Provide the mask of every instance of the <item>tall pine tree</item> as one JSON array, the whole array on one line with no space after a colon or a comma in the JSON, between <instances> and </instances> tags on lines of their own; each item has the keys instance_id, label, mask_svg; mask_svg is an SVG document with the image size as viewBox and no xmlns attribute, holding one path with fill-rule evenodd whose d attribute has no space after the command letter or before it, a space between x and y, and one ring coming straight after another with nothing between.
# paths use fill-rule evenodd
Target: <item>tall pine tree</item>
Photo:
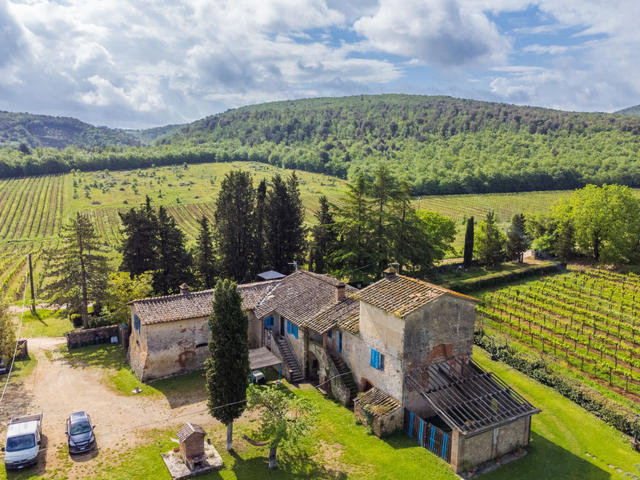
<instances>
[{"instance_id":1,"label":"tall pine tree","mask_svg":"<svg viewBox=\"0 0 640 480\"><path fill-rule=\"evenodd\" d=\"M155 269L157 242L157 217L151 205L150 199L147 195L144 207L137 209L132 207L128 212L119 214L123 225L122 229L123 239L121 248L123 259L119 270L128 272L132 278L145 272L151 271Z\"/></svg>"},{"instance_id":2,"label":"tall pine tree","mask_svg":"<svg viewBox=\"0 0 640 480\"><path fill-rule=\"evenodd\" d=\"M272 268L280 272L286 272L291 270L291 261L302 262L305 247L304 210L300 196L298 179L294 171L286 182L278 173L272 178L272 187L267 194L266 215L266 247L268 262Z\"/></svg>"},{"instance_id":3,"label":"tall pine tree","mask_svg":"<svg viewBox=\"0 0 640 480\"><path fill-rule=\"evenodd\" d=\"M56 304L69 304L71 309L81 313L84 329L89 327L88 305L90 301L101 302L106 296L108 277L108 266L106 253L101 240L97 234L90 220L85 214L78 213L63 229L60 248L46 252L45 267L49 278L54 280L45 286L45 294Z\"/></svg>"},{"instance_id":4,"label":"tall pine tree","mask_svg":"<svg viewBox=\"0 0 640 480\"><path fill-rule=\"evenodd\" d=\"M319 210L314 214L318 224L313 226L311 231L312 237L310 248L309 265L311 270L318 273L326 273L331 267L331 257L336 247L337 235L336 235L333 215L327 197L323 195L319 200L320 206Z\"/></svg>"},{"instance_id":5,"label":"tall pine tree","mask_svg":"<svg viewBox=\"0 0 640 480\"><path fill-rule=\"evenodd\" d=\"M514 214L512 218L511 224L507 232L506 249L507 258L511 260L518 260L518 262L522 263L524 253L529 246L530 242L526 232L526 222L524 214Z\"/></svg>"},{"instance_id":6,"label":"tall pine tree","mask_svg":"<svg viewBox=\"0 0 640 480\"><path fill-rule=\"evenodd\" d=\"M205 289L209 289L214 288L216 272L211 230L208 219L203 216L199 223L199 232L196 245L195 254L195 267L198 278L198 282L201 287Z\"/></svg>"},{"instance_id":7,"label":"tall pine tree","mask_svg":"<svg viewBox=\"0 0 640 480\"><path fill-rule=\"evenodd\" d=\"M483 264L492 266L504 259L504 248L506 240L505 235L498 228L495 212L488 212L484 221L480 223L475 241L475 249L478 260Z\"/></svg>"},{"instance_id":8,"label":"tall pine tree","mask_svg":"<svg viewBox=\"0 0 640 480\"><path fill-rule=\"evenodd\" d=\"M224 176L216 203L214 237L219 255L221 275L239 282L246 282L252 279L252 268L254 264L255 244L255 221L254 216L255 194L250 173L245 171L231 171Z\"/></svg>"},{"instance_id":9,"label":"tall pine tree","mask_svg":"<svg viewBox=\"0 0 640 480\"><path fill-rule=\"evenodd\" d=\"M401 195L397 187L395 179L386 165L380 164L376 169L374 173L374 179L370 188L373 199L374 208L372 212L373 236L375 243L375 250L378 272L382 272L386 268L391 256L391 247L393 232L391 231L393 227L389 210L390 203L400 198L401 203L405 198L405 195Z\"/></svg>"},{"instance_id":10,"label":"tall pine tree","mask_svg":"<svg viewBox=\"0 0 640 480\"><path fill-rule=\"evenodd\" d=\"M177 226L174 218L169 215L163 206L158 208L157 220L158 243L155 269L153 273L153 290L158 294L164 295L176 292L182 283L190 283L192 279L191 268L192 260L185 246L184 234Z\"/></svg>"},{"instance_id":11,"label":"tall pine tree","mask_svg":"<svg viewBox=\"0 0 640 480\"><path fill-rule=\"evenodd\" d=\"M209 343L210 358L206 360L205 365L208 400L208 407L212 416L227 426L227 450L232 450L233 421L241 415L244 410L250 370L249 366L248 343L248 321L246 313L241 308L242 300L235 283L226 279L217 281L215 288L212 312L209 322L211 337Z\"/></svg>"},{"instance_id":12,"label":"tall pine tree","mask_svg":"<svg viewBox=\"0 0 640 480\"><path fill-rule=\"evenodd\" d=\"M267 184L264 178L259 184L256 193L256 202L254 220L255 218L255 233L252 275L254 277L259 273L265 270L265 225Z\"/></svg>"}]
</instances>

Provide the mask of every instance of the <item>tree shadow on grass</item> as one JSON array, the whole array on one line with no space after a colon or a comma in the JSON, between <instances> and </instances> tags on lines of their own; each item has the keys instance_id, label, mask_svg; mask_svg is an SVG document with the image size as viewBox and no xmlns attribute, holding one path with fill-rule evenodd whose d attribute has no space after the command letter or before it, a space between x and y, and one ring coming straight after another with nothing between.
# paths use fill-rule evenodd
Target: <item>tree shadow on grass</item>
<instances>
[{"instance_id":1,"label":"tree shadow on grass","mask_svg":"<svg viewBox=\"0 0 640 480\"><path fill-rule=\"evenodd\" d=\"M88 346L67 350L66 345L62 350L65 359L73 368L95 367L117 369L128 366L126 359L126 351L119 345L100 344Z\"/></svg>"},{"instance_id":2,"label":"tree shadow on grass","mask_svg":"<svg viewBox=\"0 0 640 480\"><path fill-rule=\"evenodd\" d=\"M593 480L606 480L611 478L611 473L593 464L581 457L559 446L536 433L532 431L530 444L527 448L528 452L526 456L483 476L487 480L497 480L501 479L510 480L516 478L526 480L526 479L557 478Z\"/></svg>"},{"instance_id":3,"label":"tree shadow on grass","mask_svg":"<svg viewBox=\"0 0 640 480\"><path fill-rule=\"evenodd\" d=\"M268 470L268 450L265 446L265 455L256 457L244 458L234 451L229 452L234 459L234 465L230 468L236 475L237 479L262 479L267 476L273 479L323 479L346 480L347 476L346 473L328 468L302 452L291 452L283 455L281 451L278 452L278 468L275 470ZM219 471L200 478L207 479L221 479L222 477Z\"/></svg>"},{"instance_id":4,"label":"tree shadow on grass","mask_svg":"<svg viewBox=\"0 0 640 480\"><path fill-rule=\"evenodd\" d=\"M203 401L207 399L206 384L206 378L204 370L197 371L154 381L149 384L149 386L159 391L166 398L171 408L175 408Z\"/></svg>"}]
</instances>

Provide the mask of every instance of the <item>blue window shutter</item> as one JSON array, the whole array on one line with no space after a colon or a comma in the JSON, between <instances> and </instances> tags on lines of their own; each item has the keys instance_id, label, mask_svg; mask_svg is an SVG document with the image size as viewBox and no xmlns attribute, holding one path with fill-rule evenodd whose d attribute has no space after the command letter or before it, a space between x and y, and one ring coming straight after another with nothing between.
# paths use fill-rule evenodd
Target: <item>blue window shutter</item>
<instances>
[{"instance_id":1,"label":"blue window shutter","mask_svg":"<svg viewBox=\"0 0 640 480\"><path fill-rule=\"evenodd\" d=\"M375 350L373 349L371 349L370 358L370 366L374 367L375 365Z\"/></svg>"},{"instance_id":2,"label":"blue window shutter","mask_svg":"<svg viewBox=\"0 0 640 480\"><path fill-rule=\"evenodd\" d=\"M339 352L342 352L343 345L342 344L342 332L340 331L338 331L338 348Z\"/></svg>"},{"instance_id":3,"label":"blue window shutter","mask_svg":"<svg viewBox=\"0 0 640 480\"><path fill-rule=\"evenodd\" d=\"M294 325L294 335L297 340L298 338L298 326L296 325Z\"/></svg>"}]
</instances>

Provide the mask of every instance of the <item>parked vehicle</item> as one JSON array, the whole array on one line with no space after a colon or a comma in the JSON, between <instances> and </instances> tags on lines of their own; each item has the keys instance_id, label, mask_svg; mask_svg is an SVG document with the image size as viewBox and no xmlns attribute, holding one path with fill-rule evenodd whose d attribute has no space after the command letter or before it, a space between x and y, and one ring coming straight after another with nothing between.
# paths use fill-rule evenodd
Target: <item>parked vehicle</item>
<instances>
[{"instance_id":1,"label":"parked vehicle","mask_svg":"<svg viewBox=\"0 0 640 480\"><path fill-rule=\"evenodd\" d=\"M6 445L1 449L4 453L4 459L6 470L12 470L26 468L37 463L42 441L42 414L11 418L7 432Z\"/></svg>"},{"instance_id":2,"label":"parked vehicle","mask_svg":"<svg viewBox=\"0 0 640 480\"><path fill-rule=\"evenodd\" d=\"M66 421L66 433L68 440L69 454L85 453L93 450L96 446L94 431L95 426L92 424L90 416L86 412L80 411L71 414Z\"/></svg>"}]
</instances>

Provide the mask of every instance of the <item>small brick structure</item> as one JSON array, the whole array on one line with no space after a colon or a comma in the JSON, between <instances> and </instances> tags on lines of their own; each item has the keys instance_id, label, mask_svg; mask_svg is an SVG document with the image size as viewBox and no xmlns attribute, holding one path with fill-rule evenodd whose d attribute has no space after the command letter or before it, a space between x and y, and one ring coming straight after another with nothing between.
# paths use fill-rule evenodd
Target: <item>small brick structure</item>
<instances>
[{"instance_id":1,"label":"small brick structure","mask_svg":"<svg viewBox=\"0 0 640 480\"><path fill-rule=\"evenodd\" d=\"M201 426L187 422L178 432L178 439L180 443L180 452L183 459L190 469L193 470L198 463L205 457L204 439L206 434Z\"/></svg>"},{"instance_id":2,"label":"small brick structure","mask_svg":"<svg viewBox=\"0 0 640 480\"><path fill-rule=\"evenodd\" d=\"M112 339L115 338L117 343L119 343L121 338L120 329L120 325L113 325L109 326L101 327L91 329L81 330L66 333L67 344L68 350L85 346L97 344L112 343Z\"/></svg>"},{"instance_id":3,"label":"small brick structure","mask_svg":"<svg viewBox=\"0 0 640 480\"><path fill-rule=\"evenodd\" d=\"M403 410L401 404L397 400L375 387L357 397L353 402L355 416L363 423L370 426L374 434L379 437L385 436L401 429L403 422Z\"/></svg>"}]
</instances>

